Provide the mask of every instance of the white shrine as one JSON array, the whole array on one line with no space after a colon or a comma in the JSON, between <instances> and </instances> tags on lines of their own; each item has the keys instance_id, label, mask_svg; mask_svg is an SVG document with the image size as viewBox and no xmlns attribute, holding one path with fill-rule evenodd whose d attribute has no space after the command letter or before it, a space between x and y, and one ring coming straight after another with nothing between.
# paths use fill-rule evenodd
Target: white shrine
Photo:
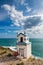
<instances>
[{"instance_id":1,"label":"white shrine","mask_svg":"<svg viewBox=\"0 0 43 65\"><path fill-rule=\"evenodd\" d=\"M21 33L17 34L17 45L16 43L18 53L18 57L21 58L21 57L25 58L29 58L31 55L31 42L29 42L29 40L28 35L24 32L25 33Z\"/></svg>"}]
</instances>

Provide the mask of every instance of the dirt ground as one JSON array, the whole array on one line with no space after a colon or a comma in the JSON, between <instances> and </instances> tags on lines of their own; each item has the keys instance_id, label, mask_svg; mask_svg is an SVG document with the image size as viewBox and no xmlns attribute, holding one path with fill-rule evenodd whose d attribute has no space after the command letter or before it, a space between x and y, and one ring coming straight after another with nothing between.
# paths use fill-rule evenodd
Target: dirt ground
<instances>
[{"instance_id":1,"label":"dirt ground","mask_svg":"<svg viewBox=\"0 0 43 65\"><path fill-rule=\"evenodd\" d=\"M14 57L6 57L4 58L0 58L0 65L17 65L19 63L23 62L24 64L25 65L43 65L43 60L31 58L27 60L23 59L18 59Z\"/></svg>"}]
</instances>

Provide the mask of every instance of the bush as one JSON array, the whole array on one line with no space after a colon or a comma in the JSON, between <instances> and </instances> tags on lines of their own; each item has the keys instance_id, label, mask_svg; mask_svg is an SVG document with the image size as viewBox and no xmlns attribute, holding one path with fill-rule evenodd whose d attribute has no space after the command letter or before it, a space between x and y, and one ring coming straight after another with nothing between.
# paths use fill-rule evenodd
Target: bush
<instances>
[{"instance_id":1,"label":"bush","mask_svg":"<svg viewBox=\"0 0 43 65\"><path fill-rule=\"evenodd\" d=\"M12 65L11 63L10 65Z\"/></svg>"},{"instance_id":2,"label":"bush","mask_svg":"<svg viewBox=\"0 0 43 65\"><path fill-rule=\"evenodd\" d=\"M6 51L2 51L0 54L1 55L6 53Z\"/></svg>"},{"instance_id":3,"label":"bush","mask_svg":"<svg viewBox=\"0 0 43 65\"><path fill-rule=\"evenodd\" d=\"M20 65L20 63L16 64L19 65Z\"/></svg>"},{"instance_id":4,"label":"bush","mask_svg":"<svg viewBox=\"0 0 43 65\"><path fill-rule=\"evenodd\" d=\"M16 58L17 54L18 56L18 52L15 51L13 54Z\"/></svg>"},{"instance_id":5,"label":"bush","mask_svg":"<svg viewBox=\"0 0 43 65\"><path fill-rule=\"evenodd\" d=\"M31 62L35 60L36 59L31 57L27 60Z\"/></svg>"},{"instance_id":6,"label":"bush","mask_svg":"<svg viewBox=\"0 0 43 65\"><path fill-rule=\"evenodd\" d=\"M24 63L22 61L20 65L24 65Z\"/></svg>"},{"instance_id":7,"label":"bush","mask_svg":"<svg viewBox=\"0 0 43 65\"><path fill-rule=\"evenodd\" d=\"M18 65L24 65L24 63L22 62L20 63L16 64Z\"/></svg>"},{"instance_id":8,"label":"bush","mask_svg":"<svg viewBox=\"0 0 43 65\"><path fill-rule=\"evenodd\" d=\"M10 53L6 56L11 57L13 55Z\"/></svg>"}]
</instances>

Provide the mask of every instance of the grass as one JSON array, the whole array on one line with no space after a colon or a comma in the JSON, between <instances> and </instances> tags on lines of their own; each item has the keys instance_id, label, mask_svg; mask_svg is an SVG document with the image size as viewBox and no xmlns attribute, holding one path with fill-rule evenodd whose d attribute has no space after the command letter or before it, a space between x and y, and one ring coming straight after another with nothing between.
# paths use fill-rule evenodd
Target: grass
<instances>
[{"instance_id":1,"label":"grass","mask_svg":"<svg viewBox=\"0 0 43 65\"><path fill-rule=\"evenodd\" d=\"M18 65L24 65L24 63L22 62L20 63L16 64Z\"/></svg>"},{"instance_id":2,"label":"grass","mask_svg":"<svg viewBox=\"0 0 43 65\"><path fill-rule=\"evenodd\" d=\"M43 60L40 59L36 59L31 57L28 60L24 61L22 59L19 59L19 61L17 60L15 61L11 58L11 60L10 60L11 62L8 61L9 64L8 65L43 65ZM8 48L3 48L3 47L0 47L0 56L3 60L5 59L3 59L5 57L7 59L7 57L10 58L13 55L13 51ZM7 62L6 62L6 65L7 65ZM11 62L13 62L11 63ZM7 57L6 56L7 56ZM1 60L1 59L0 60ZM15 62L16 62L16 63Z\"/></svg>"},{"instance_id":3,"label":"grass","mask_svg":"<svg viewBox=\"0 0 43 65\"><path fill-rule=\"evenodd\" d=\"M11 56L13 53L13 51L8 48L6 48L0 47L0 56L7 56L7 55Z\"/></svg>"},{"instance_id":4,"label":"grass","mask_svg":"<svg viewBox=\"0 0 43 65\"><path fill-rule=\"evenodd\" d=\"M27 60L30 62L34 61L36 59L31 57Z\"/></svg>"}]
</instances>

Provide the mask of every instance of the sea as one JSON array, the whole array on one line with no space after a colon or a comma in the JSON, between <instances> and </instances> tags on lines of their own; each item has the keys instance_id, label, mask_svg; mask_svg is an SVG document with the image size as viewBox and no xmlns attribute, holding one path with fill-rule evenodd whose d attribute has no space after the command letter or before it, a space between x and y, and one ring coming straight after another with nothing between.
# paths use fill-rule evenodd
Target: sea
<instances>
[{"instance_id":1,"label":"sea","mask_svg":"<svg viewBox=\"0 0 43 65\"><path fill-rule=\"evenodd\" d=\"M39 39L41 38L31 38L29 39L32 44L32 53L33 55L38 57L43 58L43 38ZM0 38L0 46L9 47L16 47L16 43L17 39L15 38Z\"/></svg>"}]
</instances>

